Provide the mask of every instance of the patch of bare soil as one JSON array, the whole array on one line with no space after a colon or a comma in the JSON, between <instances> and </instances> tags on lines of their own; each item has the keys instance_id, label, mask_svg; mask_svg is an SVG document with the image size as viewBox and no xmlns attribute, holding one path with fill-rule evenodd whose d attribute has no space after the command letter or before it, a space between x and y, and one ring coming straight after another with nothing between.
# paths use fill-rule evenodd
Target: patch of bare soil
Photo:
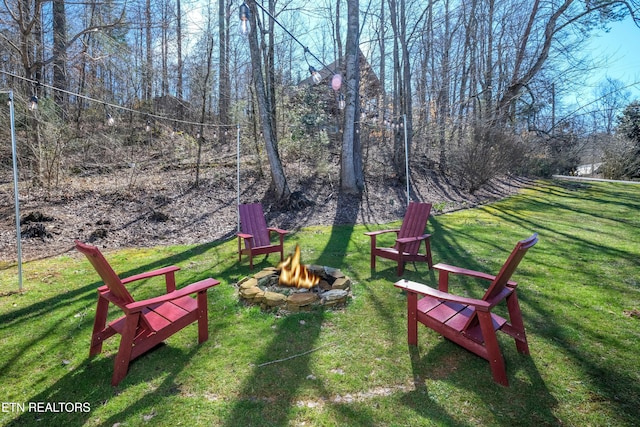
<instances>
[{"instance_id":1,"label":"patch of bare soil","mask_svg":"<svg viewBox=\"0 0 640 427\"><path fill-rule=\"evenodd\" d=\"M220 163L203 168L198 187L194 185L195 172L192 166L153 167L143 168L132 166L107 173L86 172L67 178L47 190L20 182L20 207L23 259L27 260L53 256L70 251L76 238L108 249L181 244L196 244L234 238L237 228L237 174L235 164L231 159L226 166ZM267 224L294 231L301 227L314 225L349 224L382 224L403 218L406 201L406 187L384 171L368 176L366 190L360 195L341 194L337 179L331 177L338 174L339 166L335 164L335 172L303 176L296 166L287 169L289 185L302 202L297 209L282 210L277 208L268 191L270 179L253 170L241 171L241 203L261 202L266 210ZM495 201L518 191L527 181L512 178L497 180L474 194L466 193L432 170L415 166L412 171L411 199L432 202L434 215ZM12 177L8 171L0 181L0 260L11 261L16 259L16 236L14 195Z\"/></svg>"}]
</instances>

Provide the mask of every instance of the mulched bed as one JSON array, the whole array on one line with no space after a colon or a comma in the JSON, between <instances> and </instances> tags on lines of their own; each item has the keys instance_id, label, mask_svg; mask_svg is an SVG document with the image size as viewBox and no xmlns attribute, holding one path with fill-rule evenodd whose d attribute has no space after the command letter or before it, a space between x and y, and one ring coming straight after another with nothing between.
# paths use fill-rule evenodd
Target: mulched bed
<instances>
[{"instance_id":1,"label":"mulched bed","mask_svg":"<svg viewBox=\"0 0 640 427\"><path fill-rule=\"evenodd\" d=\"M188 168L138 170L134 182L129 171L117 171L106 174L90 174L66 178L52 189L47 190L20 183L21 228L23 237L23 260L54 256L71 250L75 239L80 239L108 249L181 244L195 244L233 238L237 229L237 196L235 167L219 167L204 172L198 187L193 186L194 172ZM333 179L315 176L295 177L296 173L288 172L289 185L300 201L296 209L280 210L269 197L268 180L251 171L244 171L241 177L241 203L260 201L265 209L268 224L293 231L300 227L313 225L350 224L383 224L402 218L405 209L406 187L388 176L367 177L367 189L359 196L339 192L339 183ZM471 207L497 200L518 191L528 181L514 178L496 180L473 195L462 191L444 177L432 171L418 169L412 173L412 199L434 203L433 215ZM7 171L0 181L0 261L16 260L16 238L14 196L11 175Z\"/></svg>"}]
</instances>

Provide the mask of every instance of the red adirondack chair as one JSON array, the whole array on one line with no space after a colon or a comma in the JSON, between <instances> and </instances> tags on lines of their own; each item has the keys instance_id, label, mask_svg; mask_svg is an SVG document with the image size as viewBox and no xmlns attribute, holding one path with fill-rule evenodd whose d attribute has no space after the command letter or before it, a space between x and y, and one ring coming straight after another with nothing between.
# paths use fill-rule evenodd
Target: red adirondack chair
<instances>
[{"instance_id":1,"label":"red adirondack chair","mask_svg":"<svg viewBox=\"0 0 640 427\"><path fill-rule=\"evenodd\" d=\"M508 386L505 364L495 331L501 331L514 338L518 352L529 355L529 349L516 292L517 283L509 279L529 248L537 244L537 233L528 238L519 241L496 276L444 264L436 264L433 268L439 271L438 290L425 285L405 280L398 281L395 286L407 291L408 305L408 344L417 345L417 322L421 323L468 350L489 361L494 381L503 385ZM491 282L482 299L463 297L449 293L449 274L456 274L485 280ZM509 321L492 312L493 307L506 300Z\"/></svg>"},{"instance_id":2,"label":"red adirondack chair","mask_svg":"<svg viewBox=\"0 0 640 427\"><path fill-rule=\"evenodd\" d=\"M239 262L244 254L249 256L250 269L253 269L253 257L262 254L268 254L274 252L280 252L280 261L284 261L284 251L283 246L284 236L289 231L267 226L261 203L254 203L252 204L239 204L239 211L241 227L241 232L237 233L238 239ZM279 242L274 245L271 241L271 233L277 233L279 236ZM245 246L244 250L242 246L243 239Z\"/></svg>"},{"instance_id":3,"label":"red adirondack chair","mask_svg":"<svg viewBox=\"0 0 640 427\"><path fill-rule=\"evenodd\" d=\"M429 203L420 203L410 202L406 212L400 229L382 230L364 233L371 238L371 269L375 270L377 256L395 261L397 262L397 275L402 276L404 269L404 264L409 261L415 262L416 261L427 262L430 269L432 266L432 258L430 242L430 234L425 234L425 230L432 205ZM377 247L377 243L376 239L379 235L392 232L397 234L394 247ZM425 243L425 253L419 253L420 247L423 240Z\"/></svg>"},{"instance_id":4,"label":"red adirondack chair","mask_svg":"<svg viewBox=\"0 0 640 427\"><path fill-rule=\"evenodd\" d=\"M130 361L150 350L175 333L194 322L198 321L198 331L199 343L206 341L208 337L207 289L217 285L219 281L209 278L176 290L175 273L180 267L171 266L121 279L114 271L98 248L76 240L76 248L87 257L105 284L98 288L98 300L90 350L90 358L102 352L103 341L118 333L121 337L119 348L115 361L112 385L116 386L127 374ZM165 276L166 294L153 298L136 302L126 288L125 284L157 276ZM109 303L112 303L124 311L125 315L106 325ZM190 296L197 294L197 300Z\"/></svg>"}]
</instances>

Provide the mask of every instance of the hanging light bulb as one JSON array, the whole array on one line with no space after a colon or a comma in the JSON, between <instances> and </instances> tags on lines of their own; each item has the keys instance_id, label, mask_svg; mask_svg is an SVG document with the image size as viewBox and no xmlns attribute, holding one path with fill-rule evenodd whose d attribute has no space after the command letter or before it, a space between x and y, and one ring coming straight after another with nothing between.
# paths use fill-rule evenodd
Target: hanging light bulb
<instances>
[{"instance_id":1,"label":"hanging light bulb","mask_svg":"<svg viewBox=\"0 0 640 427\"><path fill-rule=\"evenodd\" d=\"M148 132L151 130L151 125L150 120L147 120L146 122L145 131Z\"/></svg>"},{"instance_id":2,"label":"hanging light bulb","mask_svg":"<svg viewBox=\"0 0 640 427\"><path fill-rule=\"evenodd\" d=\"M344 110L346 105L345 98L344 99L344 94L340 93L339 98L338 105L340 110Z\"/></svg>"},{"instance_id":3,"label":"hanging light bulb","mask_svg":"<svg viewBox=\"0 0 640 427\"><path fill-rule=\"evenodd\" d=\"M30 98L29 109L29 110L34 111L38 109L38 99L35 95Z\"/></svg>"},{"instance_id":4,"label":"hanging light bulb","mask_svg":"<svg viewBox=\"0 0 640 427\"><path fill-rule=\"evenodd\" d=\"M106 121L107 125L110 126L114 126L115 122L115 120L111 114L107 114Z\"/></svg>"},{"instance_id":5,"label":"hanging light bulb","mask_svg":"<svg viewBox=\"0 0 640 427\"><path fill-rule=\"evenodd\" d=\"M250 12L248 5L244 2L239 8L240 26L239 30L241 35L248 35L251 29L249 20Z\"/></svg>"},{"instance_id":6,"label":"hanging light bulb","mask_svg":"<svg viewBox=\"0 0 640 427\"><path fill-rule=\"evenodd\" d=\"M309 72L311 73L312 79L313 80L315 84L319 84L321 82L322 78L319 72L312 66L309 67Z\"/></svg>"}]
</instances>

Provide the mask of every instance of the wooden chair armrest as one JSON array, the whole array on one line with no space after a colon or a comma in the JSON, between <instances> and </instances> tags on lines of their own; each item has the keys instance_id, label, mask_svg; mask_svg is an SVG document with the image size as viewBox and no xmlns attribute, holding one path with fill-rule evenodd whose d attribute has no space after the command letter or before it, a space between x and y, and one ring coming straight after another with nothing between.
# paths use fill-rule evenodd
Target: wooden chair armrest
<instances>
[{"instance_id":1,"label":"wooden chair armrest","mask_svg":"<svg viewBox=\"0 0 640 427\"><path fill-rule=\"evenodd\" d=\"M252 234L242 233L237 233L237 236L244 239L249 239L253 237L253 235Z\"/></svg>"},{"instance_id":2,"label":"wooden chair armrest","mask_svg":"<svg viewBox=\"0 0 640 427\"><path fill-rule=\"evenodd\" d=\"M434 264L433 269L444 272L453 274L457 274L491 281L495 279L496 276L477 271L467 269L449 265L447 264L439 263L435 265ZM517 282L510 280L507 282L507 286L515 288L517 286Z\"/></svg>"},{"instance_id":3,"label":"wooden chair armrest","mask_svg":"<svg viewBox=\"0 0 640 427\"><path fill-rule=\"evenodd\" d=\"M403 244L409 243L412 242L425 240L431 236L431 234L425 234L421 236L412 237L400 238L396 239L396 242Z\"/></svg>"},{"instance_id":4,"label":"wooden chair armrest","mask_svg":"<svg viewBox=\"0 0 640 427\"><path fill-rule=\"evenodd\" d=\"M149 278L157 276L164 275L180 270L180 267L174 266L170 266L131 276L121 279L122 284L130 283L135 281Z\"/></svg>"},{"instance_id":5,"label":"wooden chair armrest","mask_svg":"<svg viewBox=\"0 0 640 427\"><path fill-rule=\"evenodd\" d=\"M397 229L388 229L386 230L380 230L376 231L366 232L363 234L370 236L376 236L384 233L388 233L393 232L397 233L401 230Z\"/></svg>"},{"instance_id":6,"label":"wooden chair armrest","mask_svg":"<svg viewBox=\"0 0 640 427\"><path fill-rule=\"evenodd\" d=\"M289 233L289 231L273 227L268 227L267 229L272 232L275 232L281 235L283 235Z\"/></svg>"},{"instance_id":7,"label":"wooden chair armrest","mask_svg":"<svg viewBox=\"0 0 640 427\"><path fill-rule=\"evenodd\" d=\"M449 301L472 306L481 311L489 311L493 305L485 301L472 298L458 296L432 288L426 285L404 279L395 283L394 286L405 290L408 292L429 296L442 300Z\"/></svg>"},{"instance_id":8,"label":"wooden chair armrest","mask_svg":"<svg viewBox=\"0 0 640 427\"><path fill-rule=\"evenodd\" d=\"M182 288L158 297L151 298L146 300L130 303L125 306L125 310L128 314L138 312L151 305L157 304L169 301L199 292L205 291L209 288L217 285L221 282L212 278L208 278L189 285Z\"/></svg>"}]
</instances>

